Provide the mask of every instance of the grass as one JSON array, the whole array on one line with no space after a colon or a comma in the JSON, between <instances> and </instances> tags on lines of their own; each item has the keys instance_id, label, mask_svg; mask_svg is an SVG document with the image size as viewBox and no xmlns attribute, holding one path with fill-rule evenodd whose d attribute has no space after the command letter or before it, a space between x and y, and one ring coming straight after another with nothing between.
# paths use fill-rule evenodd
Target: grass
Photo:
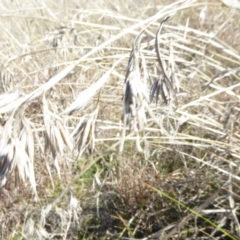
<instances>
[{"instance_id":1,"label":"grass","mask_svg":"<svg viewBox=\"0 0 240 240\"><path fill-rule=\"evenodd\" d=\"M0 61L0 133L1 137L0 146L0 239L205 239L238 239L240 234L239 193L239 161L240 157L239 142L239 74L240 54L239 9L238 5L229 6L226 1L204 1L196 0L163 1L159 0L141 1L117 1L113 3L105 1L65 1L61 2L28 0L18 1L5 0L0 3L1 46Z\"/></svg>"}]
</instances>

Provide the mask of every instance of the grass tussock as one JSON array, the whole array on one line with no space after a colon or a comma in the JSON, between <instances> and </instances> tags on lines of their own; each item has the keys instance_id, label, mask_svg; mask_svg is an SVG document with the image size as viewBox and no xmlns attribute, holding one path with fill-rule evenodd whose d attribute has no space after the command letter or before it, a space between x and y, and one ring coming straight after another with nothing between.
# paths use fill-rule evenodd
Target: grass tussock
<instances>
[{"instance_id":1,"label":"grass tussock","mask_svg":"<svg viewBox=\"0 0 240 240\"><path fill-rule=\"evenodd\" d=\"M239 133L240 55L239 6L236 0L231 6L227 1L160 1L117 1L113 3L105 1L65 1L61 2L28 0L18 1L3 0L0 4L1 45L0 64L0 210L0 239L188 239L239 239L240 232L239 193L239 181L240 137Z\"/></svg>"}]
</instances>

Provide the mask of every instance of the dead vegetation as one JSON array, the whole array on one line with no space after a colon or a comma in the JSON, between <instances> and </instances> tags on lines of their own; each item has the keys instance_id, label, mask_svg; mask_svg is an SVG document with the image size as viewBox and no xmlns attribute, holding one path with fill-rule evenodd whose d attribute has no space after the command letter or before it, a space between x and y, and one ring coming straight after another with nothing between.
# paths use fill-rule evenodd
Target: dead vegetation
<instances>
[{"instance_id":1,"label":"dead vegetation","mask_svg":"<svg viewBox=\"0 0 240 240\"><path fill-rule=\"evenodd\" d=\"M1 136L0 149L0 209L0 239L238 239L240 234L239 143L239 131L240 53L239 8L237 3L230 5L224 1L202 1L198 0L182 1L128 1L122 2L90 1L82 3L74 0L61 2L28 0L18 1L5 0L0 3L1 44L0 91Z\"/></svg>"}]
</instances>

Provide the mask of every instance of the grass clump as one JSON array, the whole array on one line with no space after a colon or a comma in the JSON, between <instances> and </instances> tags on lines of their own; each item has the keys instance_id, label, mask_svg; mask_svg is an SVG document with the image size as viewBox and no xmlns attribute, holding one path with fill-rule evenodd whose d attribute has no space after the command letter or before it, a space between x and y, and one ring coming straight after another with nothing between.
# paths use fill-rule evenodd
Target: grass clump
<instances>
[{"instance_id":1,"label":"grass clump","mask_svg":"<svg viewBox=\"0 0 240 240\"><path fill-rule=\"evenodd\" d=\"M1 141L0 146L0 239L238 239L240 234L239 213L239 90L240 36L238 19L239 11L238 5L229 5L224 1L138 1L117 2L95 1L81 2L73 0L63 2L26 0L20 1L5 1L0 2L1 29L0 84Z\"/></svg>"}]
</instances>

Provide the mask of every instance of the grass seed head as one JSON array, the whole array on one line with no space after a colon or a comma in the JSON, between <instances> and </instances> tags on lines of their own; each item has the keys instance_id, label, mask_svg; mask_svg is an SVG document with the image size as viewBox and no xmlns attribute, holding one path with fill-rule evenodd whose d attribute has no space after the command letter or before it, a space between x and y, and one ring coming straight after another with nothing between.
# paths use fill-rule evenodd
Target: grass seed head
<instances>
[{"instance_id":1,"label":"grass seed head","mask_svg":"<svg viewBox=\"0 0 240 240\"><path fill-rule=\"evenodd\" d=\"M21 0L21 4L17 1L0 1L1 50L0 59L0 113L4 122L0 127L0 184L5 188L0 191L0 239L76 239L117 239L122 238L141 239L178 238L187 239L220 238L239 239L239 212L237 207L239 191L239 104L240 86L239 69L240 61L239 14L236 6L218 1L148 0L146 8L146 1L116 1L114 6L108 1L60 1L57 5L52 1ZM41 206L32 200L37 188ZM123 124L118 122L123 112ZM70 188L74 197L68 196ZM90 156L87 151L95 148ZM138 28L144 30L138 34ZM167 23L167 16L172 16ZM101 91L98 101L97 94ZM122 90L124 94L122 105Z\"/></svg>"}]
</instances>

